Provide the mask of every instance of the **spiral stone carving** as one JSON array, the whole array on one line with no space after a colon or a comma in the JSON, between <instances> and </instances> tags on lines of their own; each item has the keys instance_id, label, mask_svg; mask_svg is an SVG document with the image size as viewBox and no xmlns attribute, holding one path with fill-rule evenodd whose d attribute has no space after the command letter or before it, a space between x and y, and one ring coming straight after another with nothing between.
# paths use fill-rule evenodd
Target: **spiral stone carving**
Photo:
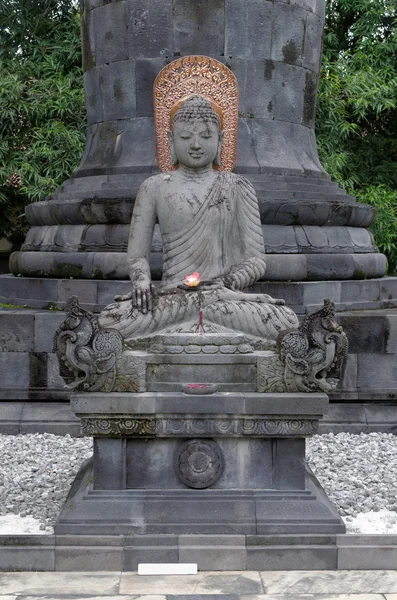
<instances>
[{"instance_id":1,"label":"spiral stone carving","mask_svg":"<svg viewBox=\"0 0 397 600\"><path fill-rule=\"evenodd\" d=\"M224 467L224 458L221 449L217 443L211 440L192 439L185 442L179 447L175 455L174 462L175 473L180 480L186 485L195 489L202 489L207 488L215 484L222 475Z\"/></svg>"}]
</instances>

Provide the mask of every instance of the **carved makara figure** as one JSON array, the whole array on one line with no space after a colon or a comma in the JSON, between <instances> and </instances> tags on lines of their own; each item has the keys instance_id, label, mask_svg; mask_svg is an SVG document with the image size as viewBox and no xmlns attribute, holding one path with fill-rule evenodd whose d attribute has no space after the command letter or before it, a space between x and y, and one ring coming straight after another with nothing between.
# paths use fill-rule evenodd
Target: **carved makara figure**
<instances>
[{"instance_id":1,"label":"carved makara figure","mask_svg":"<svg viewBox=\"0 0 397 600\"><path fill-rule=\"evenodd\" d=\"M158 332L193 332L198 330L198 314L202 311L205 331L209 333L233 331L242 332L251 337L261 339L269 349L274 348L280 331L298 326L297 316L280 300L276 300L265 294L247 294L242 291L263 277L266 266L258 202L253 187L245 178L228 172L215 170L213 165L219 164L223 133L220 128L220 118L208 100L199 95L190 95L174 115L169 136L173 162L180 166L177 170L153 176L144 182L137 196L132 219L127 258L132 285L132 292L106 308L101 314L99 320L101 326L118 330L127 342ZM158 220L163 242L163 277L157 293L151 280L148 260L156 220ZM200 288L188 291L184 285L184 277L195 271L201 275Z\"/></svg>"}]
</instances>

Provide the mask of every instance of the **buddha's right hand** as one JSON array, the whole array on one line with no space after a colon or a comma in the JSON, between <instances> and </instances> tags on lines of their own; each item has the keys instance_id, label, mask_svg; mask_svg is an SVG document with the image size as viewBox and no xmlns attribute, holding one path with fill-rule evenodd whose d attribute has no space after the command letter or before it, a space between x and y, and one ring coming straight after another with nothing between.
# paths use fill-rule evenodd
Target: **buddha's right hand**
<instances>
[{"instance_id":1,"label":"buddha's right hand","mask_svg":"<svg viewBox=\"0 0 397 600\"><path fill-rule=\"evenodd\" d=\"M133 307L137 309L144 314L148 312L152 311L153 301L153 296L155 293L155 287L152 283L148 282L137 282L133 284L133 290L125 295L115 297L116 302L131 300Z\"/></svg>"}]
</instances>

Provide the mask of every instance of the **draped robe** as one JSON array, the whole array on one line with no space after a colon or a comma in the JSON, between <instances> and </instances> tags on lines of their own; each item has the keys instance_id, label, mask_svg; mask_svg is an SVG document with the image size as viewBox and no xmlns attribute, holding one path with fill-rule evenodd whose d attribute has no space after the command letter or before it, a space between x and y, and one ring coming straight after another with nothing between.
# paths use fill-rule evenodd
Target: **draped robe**
<instances>
[{"instance_id":1,"label":"draped robe","mask_svg":"<svg viewBox=\"0 0 397 600\"><path fill-rule=\"evenodd\" d=\"M202 205L187 224L170 232L162 232L163 250L163 275L158 296L154 298L153 311L143 314L133 307L130 300L114 303L105 308L99 319L102 327L117 328L126 341L164 332L197 332L200 309L203 314L204 332L241 332L268 342L269 348L273 347L280 331L298 326L297 316L288 307L267 303L262 295L242 295L241 291L262 277L266 270L264 247L258 203L254 189L245 178L228 172L218 172L216 177ZM202 281L215 280L222 281L224 288L210 290L183 290L177 287L184 282L184 277L195 271L199 272Z\"/></svg>"}]
</instances>

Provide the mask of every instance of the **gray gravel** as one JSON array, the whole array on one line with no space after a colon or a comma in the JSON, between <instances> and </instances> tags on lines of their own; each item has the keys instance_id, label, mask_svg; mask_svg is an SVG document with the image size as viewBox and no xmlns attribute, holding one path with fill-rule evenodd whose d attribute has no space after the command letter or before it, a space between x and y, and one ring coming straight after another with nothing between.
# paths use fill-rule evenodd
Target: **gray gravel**
<instances>
[{"instance_id":1,"label":"gray gravel","mask_svg":"<svg viewBox=\"0 0 397 600\"><path fill-rule=\"evenodd\" d=\"M347 521L358 514L363 512L378 511L384 508L393 511L397 511L397 437L392 434L373 433L356 435L344 433L315 436L307 442L307 459L310 466L331 500L337 507L341 515L347 517Z\"/></svg>"},{"instance_id":2,"label":"gray gravel","mask_svg":"<svg viewBox=\"0 0 397 600\"><path fill-rule=\"evenodd\" d=\"M0 435L0 516L12 513L24 516L30 515L41 522L40 528L44 530L48 527L53 525L81 463L92 454L92 438L72 438L68 435L64 436L57 436L50 434L29 434L16 436Z\"/></svg>"},{"instance_id":3,"label":"gray gravel","mask_svg":"<svg viewBox=\"0 0 397 600\"><path fill-rule=\"evenodd\" d=\"M13 436L0 435L0 516L12 513L23 516L30 515L40 520L42 529L53 525L81 463L92 454L92 438L74 438L49 434L34 434ZM342 433L317 436L307 441L307 459L310 466L341 514L349 519L361 512L378 511L383 508L397 512L396 486L397 478L397 435L376 433L355 435Z\"/></svg>"}]
</instances>

